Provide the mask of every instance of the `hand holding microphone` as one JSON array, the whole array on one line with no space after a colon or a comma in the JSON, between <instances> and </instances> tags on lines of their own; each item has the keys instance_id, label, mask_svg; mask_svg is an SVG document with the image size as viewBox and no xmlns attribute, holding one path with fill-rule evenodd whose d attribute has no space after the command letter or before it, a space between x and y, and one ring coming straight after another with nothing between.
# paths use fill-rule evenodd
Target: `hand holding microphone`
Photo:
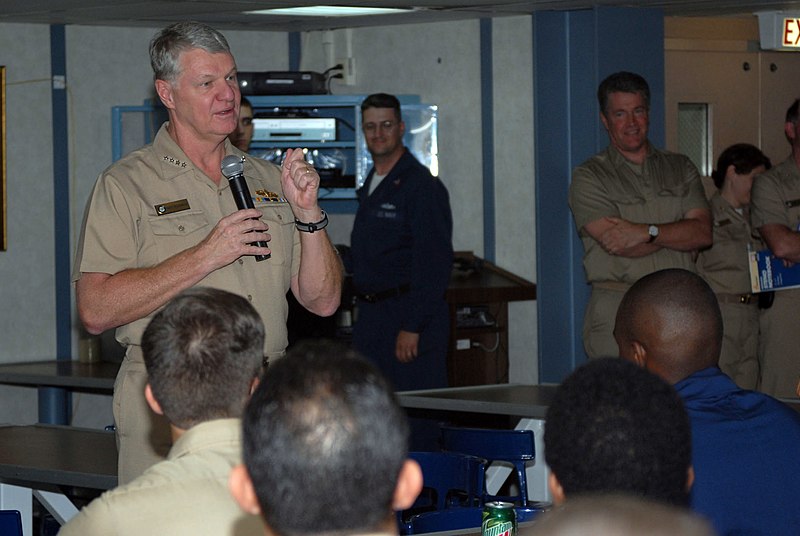
<instances>
[{"instance_id":1,"label":"hand holding microphone","mask_svg":"<svg viewBox=\"0 0 800 536\"><path fill-rule=\"evenodd\" d=\"M231 191L235 201L236 205L239 210L251 208L255 208L252 199L250 192L243 174L243 164L244 158L234 155L228 155L223 158L221 165L221 173L228 179ZM261 261L269 259L271 255L255 255L255 261ZM267 241L257 241L250 244L260 247L268 247Z\"/></svg>"}]
</instances>

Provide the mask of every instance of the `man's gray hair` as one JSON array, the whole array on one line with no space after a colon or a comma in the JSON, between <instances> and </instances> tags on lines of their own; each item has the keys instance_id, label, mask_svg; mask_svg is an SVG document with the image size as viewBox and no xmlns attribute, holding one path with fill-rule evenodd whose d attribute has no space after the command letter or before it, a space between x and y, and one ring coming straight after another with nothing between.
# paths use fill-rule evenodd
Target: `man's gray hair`
<instances>
[{"instance_id":1,"label":"man's gray hair","mask_svg":"<svg viewBox=\"0 0 800 536\"><path fill-rule=\"evenodd\" d=\"M151 65L154 75L154 80L163 80L174 83L180 73L180 65L179 60L181 53L193 49L202 49L209 53L230 53L228 42L220 32L202 22L186 21L170 25L158 32L151 40L149 50Z\"/></svg>"}]
</instances>

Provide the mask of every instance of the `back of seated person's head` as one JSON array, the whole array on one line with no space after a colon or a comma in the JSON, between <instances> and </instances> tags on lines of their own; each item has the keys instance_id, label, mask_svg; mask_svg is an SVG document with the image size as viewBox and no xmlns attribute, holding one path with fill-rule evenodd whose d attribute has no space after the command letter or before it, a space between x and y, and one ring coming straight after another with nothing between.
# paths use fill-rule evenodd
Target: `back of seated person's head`
<instances>
[{"instance_id":1,"label":"back of seated person's head","mask_svg":"<svg viewBox=\"0 0 800 536\"><path fill-rule=\"evenodd\" d=\"M572 499L542 515L530 528L520 529L520 534L526 536L715 536L714 531L706 521L687 509L661 503L634 496L613 494L615 495L589 495Z\"/></svg>"},{"instance_id":2,"label":"back of seated person's head","mask_svg":"<svg viewBox=\"0 0 800 536\"><path fill-rule=\"evenodd\" d=\"M232 492L244 509L252 513L261 511L269 533L284 536L321 534L332 535L375 531L379 528L397 527L391 510L410 507L422 486L418 465L407 460L409 431L406 415L399 405L389 384L373 365L346 348L330 341L315 343L306 342L292 348L286 356L270 366L247 406L243 422L244 461L250 484L243 484L239 466L231 476ZM406 481L408 466L415 467L412 481Z\"/></svg>"},{"instance_id":3,"label":"back of seated person's head","mask_svg":"<svg viewBox=\"0 0 800 536\"><path fill-rule=\"evenodd\" d=\"M551 470L550 485L556 504L584 493L627 493L684 506L688 499L688 488L691 483L691 452L689 419L681 401L672 387L658 377L628 361L615 358L592 359L574 371L559 387L547 412L544 441L546 461Z\"/></svg>"},{"instance_id":4,"label":"back of seated person's head","mask_svg":"<svg viewBox=\"0 0 800 536\"><path fill-rule=\"evenodd\" d=\"M717 364L721 348L723 333L722 317L716 296L708 284L698 274L682 269L665 269L650 274L639 279L625 294L618 309L614 333L622 357L635 362L674 384L695 372Z\"/></svg>"},{"instance_id":5,"label":"back of seated person's head","mask_svg":"<svg viewBox=\"0 0 800 536\"><path fill-rule=\"evenodd\" d=\"M262 367L264 338L265 334L262 320L251 304L243 297L223 290L200 287L194 287L181 292L153 317L142 335L142 352L148 375L149 388L163 413L173 426L186 430L199 423L215 419L240 417L247 401L254 381Z\"/></svg>"}]
</instances>

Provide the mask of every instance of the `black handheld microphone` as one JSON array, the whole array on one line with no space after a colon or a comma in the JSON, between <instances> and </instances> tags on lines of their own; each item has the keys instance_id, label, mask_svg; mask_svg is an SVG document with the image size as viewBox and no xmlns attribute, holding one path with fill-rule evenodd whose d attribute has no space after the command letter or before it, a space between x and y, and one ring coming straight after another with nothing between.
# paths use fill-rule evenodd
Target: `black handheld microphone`
<instances>
[{"instance_id":1,"label":"black handheld microphone","mask_svg":"<svg viewBox=\"0 0 800 536\"><path fill-rule=\"evenodd\" d=\"M243 164L244 158L234 155L228 155L223 158L221 165L221 173L228 179L231 191L238 209L255 208L245 179L243 175ZM261 261L271 258L269 254L265 255L255 255L255 261ZM258 241L250 244L260 247L268 247L267 241Z\"/></svg>"}]
</instances>

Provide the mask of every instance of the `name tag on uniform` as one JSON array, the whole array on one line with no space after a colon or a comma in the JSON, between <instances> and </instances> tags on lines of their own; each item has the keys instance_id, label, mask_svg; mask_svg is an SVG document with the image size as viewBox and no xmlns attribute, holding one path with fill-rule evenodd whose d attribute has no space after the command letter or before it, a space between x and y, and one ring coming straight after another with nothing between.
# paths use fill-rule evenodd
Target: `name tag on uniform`
<instances>
[{"instance_id":1,"label":"name tag on uniform","mask_svg":"<svg viewBox=\"0 0 800 536\"><path fill-rule=\"evenodd\" d=\"M155 211L158 216L171 214L191 209L187 199L180 199L182 200L173 201L165 203L154 205Z\"/></svg>"},{"instance_id":2,"label":"name tag on uniform","mask_svg":"<svg viewBox=\"0 0 800 536\"><path fill-rule=\"evenodd\" d=\"M784 205L788 208L791 208L800 205L800 199L795 199L791 200L787 200Z\"/></svg>"},{"instance_id":3,"label":"name tag on uniform","mask_svg":"<svg viewBox=\"0 0 800 536\"><path fill-rule=\"evenodd\" d=\"M731 223L731 220L729 219L723 219L725 220L720 220L715 222L715 226L717 227L721 227L727 225Z\"/></svg>"}]
</instances>

